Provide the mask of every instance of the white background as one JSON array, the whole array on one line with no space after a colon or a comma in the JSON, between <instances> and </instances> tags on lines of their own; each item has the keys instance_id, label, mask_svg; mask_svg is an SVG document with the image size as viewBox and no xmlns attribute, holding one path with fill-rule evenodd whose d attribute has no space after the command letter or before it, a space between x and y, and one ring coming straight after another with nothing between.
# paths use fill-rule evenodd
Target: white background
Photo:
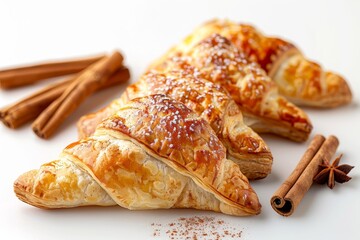
<instances>
[{"instance_id":1,"label":"white background","mask_svg":"<svg viewBox=\"0 0 360 240\"><path fill-rule=\"evenodd\" d=\"M240 218L192 210L128 211L119 207L103 208L96 207L65 210L47 211L34 208L21 202L15 197L12 187L13 181L23 172L39 167L42 163L55 159L64 146L77 139L75 123L80 116L104 106L122 93L125 85L98 93L86 101L65 123L55 137L46 141L35 136L28 125L18 130L10 130L0 124L0 239L166 239L165 233L156 238L152 237L152 222L165 224L178 218L199 215L214 216L242 230L244 239L360 239L359 219L360 211L359 171L360 129L359 97L360 93L360 1L210 1L103 1L95 3L88 1L57 1L4 1L0 0L0 68L46 60L90 55L119 49L126 55L126 63L132 70L132 81L136 80L149 63L183 38L202 22L217 17L254 24L265 33L280 36L293 42L311 59L315 59L328 69L339 72L348 79L355 97L353 103L341 108L329 110L305 109L310 116L314 126L312 136L316 133L337 135L340 140L339 153L344 153L343 162L357 166L350 174L353 178L349 183L337 186L332 191L324 186L313 185L292 217L285 218L275 214L269 203L270 197L295 166L306 148L308 142L299 144L273 136L264 136L274 155L273 173L265 179L253 183L263 206L261 215L252 217ZM8 91L0 90L0 107L11 103L45 84Z\"/></svg>"}]
</instances>

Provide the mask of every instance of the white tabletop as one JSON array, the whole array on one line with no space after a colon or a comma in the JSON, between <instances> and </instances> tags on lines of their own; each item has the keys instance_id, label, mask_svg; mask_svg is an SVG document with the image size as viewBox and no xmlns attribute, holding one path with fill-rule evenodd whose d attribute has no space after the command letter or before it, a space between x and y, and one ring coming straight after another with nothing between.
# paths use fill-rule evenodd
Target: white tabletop
<instances>
[{"instance_id":1,"label":"white tabletop","mask_svg":"<svg viewBox=\"0 0 360 240\"><path fill-rule=\"evenodd\" d=\"M0 239L151 239L168 239L165 226L181 217L212 216L243 232L241 239L360 239L359 219L360 213L359 149L360 119L359 103L360 87L360 48L360 1L354 1L210 1L102 1L96 4L89 1L57 1L10 1L2 2L0 8L0 68L46 60L90 55L119 49L126 55L126 63L132 70L132 81L136 80L150 62L179 41L204 21L217 17L253 24L267 34L280 36L293 42L311 59L318 61L326 68L340 73L348 79L355 97L352 104L336 109L327 110L305 109L314 124L313 137L317 132L326 135L335 134L340 140L339 153L344 153L343 162L357 167L349 174L354 179L343 185L337 184L332 191L324 186L313 186L307 194L294 214L287 218L277 215L268 203L273 193L292 171L309 143L296 143L274 136L264 136L273 153L274 159L272 174L265 179L251 183L258 194L263 207L261 215L244 218L191 210L130 211L119 207L103 208L96 207L50 211L37 209L18 200L13 192L12 184L19 175L57 157L63 147L77 138L75 123L81 115L98 109L120 95L125 85L101 92L88 99L63 125L60 132L49 140L43 140L35 136L28 125L16 130L11 130L0 124L1 181L0 186ZM0 107L13 102L47 83L9 91L0 90ZM151 223L162 224L159 236L153 236L154 228Z\"/></svg>"}]
</instances>

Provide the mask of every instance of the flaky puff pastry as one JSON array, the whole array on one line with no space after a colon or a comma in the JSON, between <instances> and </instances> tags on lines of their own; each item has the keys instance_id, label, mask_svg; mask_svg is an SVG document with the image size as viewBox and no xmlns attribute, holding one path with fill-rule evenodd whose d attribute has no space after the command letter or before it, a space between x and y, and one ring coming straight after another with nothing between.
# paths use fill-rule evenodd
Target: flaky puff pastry
<instances>
[{"instance_id":1,"label":"flaky puff pastry","mask_svg":"<svg viewBox=\"0 0 360 240\"><path fill-rule=\"evenodd\" d=\"M275 83L269 78L264 70L256 63L249 62L241 52L226 38L218 34L214 34L207 37L191 47L180 45L170 51L163 57L152 64L150 68L159 71L168 71L174 69L196 69L196 75L220 85L226 89L241 109L243 113L245 124L249 126L258 132L268 132L280 135L296 141L305 141L308 137L312 129L312 125L308 117L304 111L294 105L278 94L278 89Z\"/></svg>"},{"instance_id":2,"label":"flaky puff pastry","mask_svg":"<svg viewBox=\"0 0 360 240\"><path fill-rule=\"evenodd\" d=\"M269 37L264 35L254 27L249 25L240 24L227 20L214 20L206 23L198 28L182 42L182 47L190 48L206 37L215 33L220 34L230 40L237 48L243 52L248 59L259 64L278 85L280 93L295 104L300 105L325 108L332 107L336 107L351 102L352 94L350 89L345 79L339 75L332 72L326 71L318 64L305 58L299 49L292 44L279 38Z\"/></svg>"},{"instance_id":3,"label":"flaky puff pastry","mask_svg":"<svg viewBox=\"0 0 360 240\"><path fill-rule=\"evenodd\" d=\"M108 206L115 205L134 210L168 208L191 208L216 211L231 215L242 216L258 214L261 208L258 198L246 178L235 163L227 159L225 149L207 122L195 114L184 105L169 98L164 95L154 95L132 100L99 125L94 135L88 138L71 144L64 149L58 160L45 164L38 170L34 170L22 175L15 181L14 186L15 193L22 201L35 206L45 208L68 208L80 206L95 205Z\"/></svg>"},{"instance_id":4,"label":"flaky puff pastry","mask_svg":"<svg viewBox=\"0 0 360 240\"><path fill-rule=\"evenodd\" d=\"M223 88L208 81L197 77L193 73L194 70L187 69L183 70L176 70L163 73L154 71L144 74L139 81L129 86L120 98L114 101L106 108L94 114L87 115L81 118L78 123L79 137L84 138L92 134L96 127L105 116L110 116L130 100L139 97L155 94L164 94L184 104L198 115L207 121L215 132L227 150L228 158L232 160L239 165L243 174L250 180L264 178L271 172L272 160L272 155L268 147L261 137L250 128L244 124L242 113L237 105Z\"/></svg>"}]
</instances>

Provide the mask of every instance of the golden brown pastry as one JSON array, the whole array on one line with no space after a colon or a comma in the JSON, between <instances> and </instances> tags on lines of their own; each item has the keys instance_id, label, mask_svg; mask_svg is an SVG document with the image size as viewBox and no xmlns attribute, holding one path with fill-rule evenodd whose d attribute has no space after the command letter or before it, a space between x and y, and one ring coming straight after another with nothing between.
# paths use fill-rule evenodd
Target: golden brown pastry
<instances>
[{"instance_id":1,"label":"golden brown pastry","mask_svg":"<svg viewBox=\"0 0 360 240\"><path fill-rule=\"evenodd\" d=\"M244 55L226 38L217 34L212 34L191 47L180 45L166 54L166 56L155 62L150 68L166 72L172 69L186 69L188 72L195 68L194 74L224 87L239 106L243 112L245 124L249 126L258 132L268 132L280 135L296 141L305 141L308 137L312 129L312 125L307 115L300 109L279 95L276 84L268 77L258 64L247 61Z\"/></svg>"},{"instance_id":2,"label":"golden brown pastry","mask_svg":"<svg viewBox=\"0 0 360 240\"><path fill-rule=\"evenodd\" d=\"M262 178L266 177L271 171L272 161L272 155L269 149L261 137L250 128L244 124L242 113L237 105L223 88L208 81L194 76L194 74L188 74L186 70L176 70L163 73L155 72L155 71L144 74L138 82L129 86L120 99L116 100L106 108L97 113L88 115L81 118L78 123L79 137L84 138L90 135L95 129L98 123L104 118L111 115L124 104L130 100L139 97L155 94L164 94L184 104L198 115L208 122L226 148L229 158L239 165L243 174L250 180Z\"/></svg>"},{"instance_id":3,"label":"golden brown pastry","mask_svg":"<svg viewBox=\"0 0 360 240\"><path fill-rule=\"evenodd\" d=\"M300 50L290 43L278 38L268 37L264 35L255 28L249 25L241 24L226 20L214 20L206 23L198 28L182 42L181 48L191 48L203 39L215 33L220 34L228 39L240 50L245 54L246 58L259 64L278 85L280 93L295 104L300 105L319 107L323 108L340 106L349 103L352 98L351 90L344 78L337 74L323 70L321 66L314 62L307 60Z\"/></svg>"},{"instance_id":4,"label":"golden brown pastry","mask_svg":"<svg viewBox=\"0 0 360 240\"><path fill-rule=\"evenodd\" d=\"M95 205L107 206L116 205L133 210L168 208L191 208L215 211L238 216L259 214L261 208L257 196L236 164L230 160L226 159L226 151L214 132L206 121L195 114L184 105L169 98L164 95L153 95L132 100L99 125L94 135L86 139L71 144L63 150L58 160L42 165L40 169L31 171L22 175L15 181L14 186L15 193L22 201L35 206L45 208L67 208L80 206Z\"/></svg>"}]
</instances>

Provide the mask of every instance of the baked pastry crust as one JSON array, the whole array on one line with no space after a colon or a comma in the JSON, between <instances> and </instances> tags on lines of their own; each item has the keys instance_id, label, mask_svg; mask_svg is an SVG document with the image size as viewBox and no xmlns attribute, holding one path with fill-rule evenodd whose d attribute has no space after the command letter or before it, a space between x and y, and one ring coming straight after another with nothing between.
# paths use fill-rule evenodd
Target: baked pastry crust
<instances>
[{"instance_id":1,"label":"baked pastry crust","mask_svg":"<svg viewBox=\"0 0 360 240\"><path fill-rule=\"evenodd\" d=\"M226 158L226 151L214 132L206 121L199 117L184 105L163 95L152 95L146 97L134 99L125 105L109 118L103 121L98 127L94 135L88 138L71 144L64 149L58 160L45 164L38 170L31 171L20 176L14 183L14 189L17 196L23 201L32 205L45 208L59 208L92 205L118 205L129 209L192 208L215 211L238 216L259 214L261 206L256 194L251 187L246 177L242 174L238 165ZM177 127L176 131L172 130Z\"/></svg>"},{"instance_id":2,"label":"baked pastry crust","mask_svg":"<svg viewBox=\"0 0 360 240\"><path fill-rule=\"evenodd\" d=\"M126 102L134 98L154 94L164 94L184 104L195 112L199 116L206 120L215 132L227 150L228 157L240 166L242 173L250 179L257 179L266 177L271 172L272 160L272 155L268 147L261 137L250 128L244 124L242 114L238 106L223 88L217 85L198 77L194 76L195 69L182 69L180 70L174 70L164 73L153 71L143 75L141 79L136 83L128 87L126 91L121 98L119 102Z\"/></svg>"},{"instance_id":3,"label":"baked pastry crust","mask_svg":"<svg viewBox=\"0 0 360 240\"><path fill-rule=\"evenodd\" d=\"M246 24L240 24L227 20L212 20L199 27L183 41L182 48L190 48L203 39L215 33L219 34L227 38L251 61L258 63L278 85L280 94L284 96L295 104L300 105L325 108L334 107L350 103L352 99L352 94L349 86L343 77L333 72L326 71L318 64L305 58L299 49L291 43L279 38L265 36L254 27Z\"/></svg>"},{"instance_id":4,"label":"baked pastry crust","mask_svg":"<svg viewBox=\"0 0 360 240\"><path fill-rule=\"evenodd\" d=\"M308 137L312 129L312 125L306 113L279 95L277 86L267 75L265 71L261 69L258 64L248 61L243 53L238 50L228 39L218 34L213 34L190 46L186 43L193 40L185 39L184 44L180 44L171 50L161 58L152 64L150 68L165 72L174 69L190 69L195 68L198 72L192 73L198 75L207 80L211 81L224 87L239 106L243 112L245 124L249 126L258 132L268 132L277 134L288 138L295 141L305 141Z\"/></svg>"},{"instance_id":5,"label":"baked pastry crust","mask_svg":"<svg viewBox=\"0 0 360 240\"><path fill-rule=\"evenodd\" d=\"M102 119L115 112L130 100L139 97L155 94L164 94L184 104L198 115L208 122L226 148L229 158L239 165L243 174L249 179L258 179L266 177L271 171L272 161L272 155L268 147L261 137L250 128L244 124L242 113L237 105L223 88L206 80L194 76L194 69L170 70L166 73L153 71L147 73L142 76L139 81L129 86L123 94L120 99L114 101L111 105L97 113L84 116L79 120L78 125L79 134L81 138L87 137L91 133L89 125L93 130Z\"/></svg>"}]
</instances>

